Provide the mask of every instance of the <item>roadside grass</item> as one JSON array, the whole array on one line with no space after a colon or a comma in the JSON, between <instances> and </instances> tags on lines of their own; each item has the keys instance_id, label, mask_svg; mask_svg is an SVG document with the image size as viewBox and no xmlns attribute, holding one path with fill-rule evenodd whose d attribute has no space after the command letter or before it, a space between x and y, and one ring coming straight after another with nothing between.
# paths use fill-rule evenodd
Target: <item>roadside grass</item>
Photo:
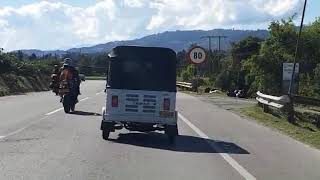
<instances>
[{"instance_id":1,"label":"roadside grass","mask_svg":"<svg viewBox=\"0 0 320 180\"><path fill-rule=\"evenodd\" d=\"M287 121L286 118L279 113L275 111L269 111L272 113L264 113L262 109L256 105L256 106L249 107L243 108L236 110L237 111L253 120L255 120L263 125L279 131L282 133L287 135L297 140L312 146L318 149L320 149L320 129L317 128L314 124L310 123L310 120L305 117L301 117L298 119L296 124L292 124Z\"/></svg>"},{"instance_id":2,"label":"roadside grass","mask_svg":"<svg viewBox=\"0 0 320 180\"><path fill-rule=\"evenodd\" d=\"M84 78L87 80L106 80L106 77L102 76L88 76Z\"/></svg>"}]
</instances>

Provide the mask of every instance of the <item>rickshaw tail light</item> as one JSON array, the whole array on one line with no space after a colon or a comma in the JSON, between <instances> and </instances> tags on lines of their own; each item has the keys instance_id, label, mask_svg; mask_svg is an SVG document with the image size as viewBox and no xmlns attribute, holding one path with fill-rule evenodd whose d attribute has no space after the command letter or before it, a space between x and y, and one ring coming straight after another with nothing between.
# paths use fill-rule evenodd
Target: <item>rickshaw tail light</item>
<instances>
[{"instance_id":1,"label":"rickshaw tail light","mask_svg":"<svg viewBox=\"0 0 320 180\"><path fill-rule=\"evenodd\" d=\"M168 98L164 98L163 105L163 110L168 111L170 110L170 99Z\"/></svg>"},{"instance_id":2,"label":"rickshaw tail light","mask_svg":"<svg viewBox=\"0 0 320 180\"><path fill-rule=\"evenodd\" d=\"M118 96L112 96L112 107L118 107Z\"/></svg>"}]
</instances>

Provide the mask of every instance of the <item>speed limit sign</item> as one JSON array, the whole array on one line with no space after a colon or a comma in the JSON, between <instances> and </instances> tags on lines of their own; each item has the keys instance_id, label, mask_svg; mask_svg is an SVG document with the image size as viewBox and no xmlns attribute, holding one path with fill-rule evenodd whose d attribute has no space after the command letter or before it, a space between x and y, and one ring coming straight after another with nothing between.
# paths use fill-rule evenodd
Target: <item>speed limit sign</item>
<instances>
[{"instance_id":1,"label":"speed limit sign","mask_svg":"<svg viewBox=\"0 0 320 180\"><path fill-rule=\"evenodd\" d=\"M190 63L196 64L200 64L204 62L206 59L206 53L205 49L199 46L196 46L189 50L188 54L187 55L188 60L189 58Z\"/></svg>"}]
</instances>

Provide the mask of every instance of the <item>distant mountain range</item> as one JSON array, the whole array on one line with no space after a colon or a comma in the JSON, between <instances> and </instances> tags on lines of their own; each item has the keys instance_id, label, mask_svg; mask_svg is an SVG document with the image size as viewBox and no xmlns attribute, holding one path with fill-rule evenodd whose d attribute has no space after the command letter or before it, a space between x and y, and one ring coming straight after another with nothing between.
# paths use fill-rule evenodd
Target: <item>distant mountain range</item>
<instances>
[{"instance_id":1,"label":"distant mountain range","mask_svg":"<svg viewBox=\"0 0 320 180\"><path fill-rule=\"evenodd\" d=\"M222 35L228 37L221 40L221 49L228 50L231 46L231 42L237 42L249 36L253 36L258 37L265 39L268 35L268 30L243 30L221 29L215 29L213 30L205 31L201 30L185 31L172 31L146 36L142 38L138 39L123 41L115 41L97 45L89 47L75 48L70 49L65 51L61 50L47 51L43 51L34 49L26 50L20 50L24 53L28 55L34 54L38 56L41 56L49 54L61 56L68 53L89 53L87 54L96 53L101 53L110 51L113 48L120 45L133 45L144 46L167 47L172 49L177 52L189 48L191 44L197 44L203 47L208 48L208 39L203 38L204 36L215 35ZM212 49L218 49L218 40L213 38L212 43Z\"/></svg>"}]
</instances>

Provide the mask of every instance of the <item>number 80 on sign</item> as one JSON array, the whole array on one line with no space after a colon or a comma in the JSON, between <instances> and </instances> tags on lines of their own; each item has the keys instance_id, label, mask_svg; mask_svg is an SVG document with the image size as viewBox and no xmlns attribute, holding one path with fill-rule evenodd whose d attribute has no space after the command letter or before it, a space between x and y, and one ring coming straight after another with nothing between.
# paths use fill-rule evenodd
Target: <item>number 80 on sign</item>
<instances>
[{"instance_id":1,"label":"number 80 on sign","mask_svg":"<svg viewBox=\"0 0 320 180\"><path fill-rule=\"evenodd\" d=\"M196 46L189 50L188 55L187 53L187 57L190 63L195 64L199 64L203 63L206 59L206 53L205 49L199 46Z\"/></svg>"}]
</instances>

